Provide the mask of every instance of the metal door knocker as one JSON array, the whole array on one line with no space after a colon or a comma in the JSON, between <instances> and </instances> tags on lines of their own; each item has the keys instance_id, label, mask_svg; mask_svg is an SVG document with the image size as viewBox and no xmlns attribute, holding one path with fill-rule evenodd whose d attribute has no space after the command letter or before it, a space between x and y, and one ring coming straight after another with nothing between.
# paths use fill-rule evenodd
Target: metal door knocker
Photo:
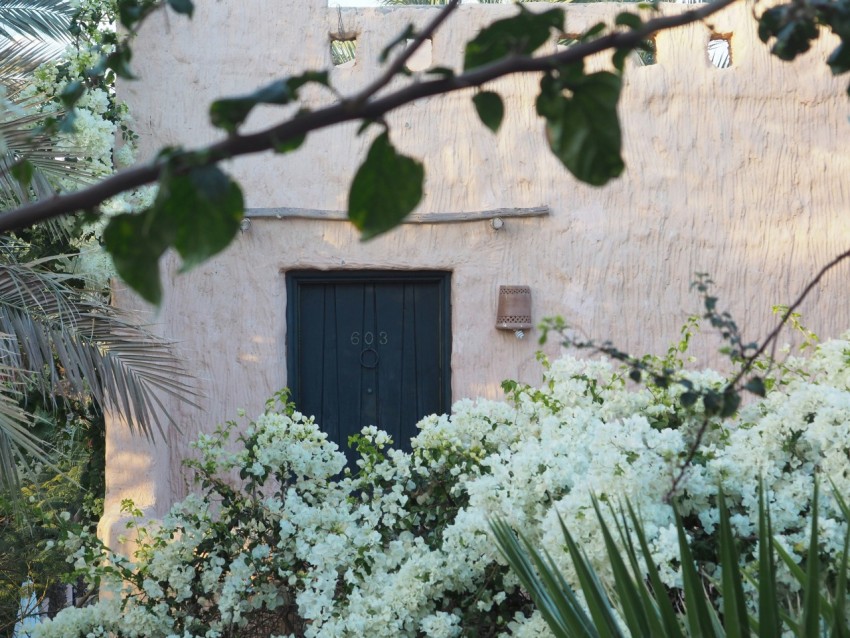
<instances>
[{"instance_id":1,"label":"metal door knocker","mask_svg":"<svg viewBox=\"0 0 850 638\"><path fill-rule=\"evenodd\" d=\"M379 356L377 350L371 347L363 350L360 354L360 363L362 367L370 369L376 368L379 361Z\"/></svg>"}]
</instances>

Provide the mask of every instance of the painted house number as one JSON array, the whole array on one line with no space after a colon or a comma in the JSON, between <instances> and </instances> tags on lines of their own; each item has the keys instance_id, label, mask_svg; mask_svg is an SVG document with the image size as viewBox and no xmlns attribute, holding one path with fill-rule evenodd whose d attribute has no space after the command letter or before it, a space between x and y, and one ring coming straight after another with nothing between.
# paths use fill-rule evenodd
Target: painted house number
<instances>
[{"instance_id":1,"label":"painted house number","mask_svg":"<svg viewBox=\"0 0 850 638\"><path fill-rule=\"evenodd\" d=\"M362 343L367 346L370 346L374 344L376 340L376 334L370 331L368 331L362 334ZM380 345L386 345L388 342L388 334L384 331L377 332L377 343ZM356 331L351 334L350 340L351 344L356 346L361 344L361 333Z\"/></svg>"}]
</instances>

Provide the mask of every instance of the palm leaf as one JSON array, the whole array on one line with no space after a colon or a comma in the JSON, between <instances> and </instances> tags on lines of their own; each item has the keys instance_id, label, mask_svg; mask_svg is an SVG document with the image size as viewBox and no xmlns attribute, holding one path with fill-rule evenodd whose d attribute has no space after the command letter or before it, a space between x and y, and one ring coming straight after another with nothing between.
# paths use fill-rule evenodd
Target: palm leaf
<instances>
[{"instance_id":1,"label":"palm leaf","mask_svg":"<svg viewBox=\"0 0 850 638\"><path fill-rule=\"evenodd\" d=\"M72 37L69 30L70 20L74 12L73 6L66 0L0 0L0 35L10 39L15 39L21 36L43 41L51 39L66 42L72 42Z\"/></svg>"},{"instance_id":2,"label":"palm leaf","mask_svg":"<svg viewBox=\"0 0 850 638\"><path fill-rule=\"evenodd\" d=\"M6 87L10 94L18 92L29 83L31 74L41 65L58 57L63 49L55 42L2 40L0 38L0 84Z\"/></svg>"},{"instance_id":3,"label":"palm leaf","mask_svg":"<svg viewBox=\"0 0 850 638\"><path fill-rule=\"evenodd\" d=\"M40 113L44 100L38 96L26 99L10 99L7 104L0 103L0 210L13 208L24 203L53 196L61 185L67 186L69 182L84 184L96 178L94 172L80 159L82 152L78 149L59 143L40 129L47 115L60 115L56 113ZM32 168L32 178L29 184L22 184L13 173L15 167L26 161ZM48 222L51 229L61 236L63 226L60 222ZM14 113L25 113L22 115L11 115Z\"/></svg>"},{"instance_id":4,"label":"palm leaf","mask_svg":"<svg viewBox=\"0 0 850 638\"><path fill-rule=\"evenodd\" d=\"M16 488L19 484L18 463L22 458L28 457L50 465L50 456L44 444L30 429L35 417L21 408L18 401L20 395L17 384L12 383L15 371L0 364L0 376L3 380L0 395L0 486ZM14 489L9 492L13 494L18 490Z\"/></svg>"},{"instance_id":5,"label":"palm leaf","mask_svg":"<svg viewBox=\"0 0 850 638\"><path fill-rule=\"evenodd\" d=\"M12 379L37 383L43 395L54 402L89 393L102 408L116 411L133 430L152 438L154 427L164 434L164 424L172 421L166 416L161 396L166 394L190 401L195 394L189 383L189 378L172 352L171 344L132 322L128 317L100 300L97 296L80 291L69 285L70 276L37 269L39 264L18 264L10 260L7 246L7 263L0 263L0 362L14 371Z\"/></svg>"}]
</instances>

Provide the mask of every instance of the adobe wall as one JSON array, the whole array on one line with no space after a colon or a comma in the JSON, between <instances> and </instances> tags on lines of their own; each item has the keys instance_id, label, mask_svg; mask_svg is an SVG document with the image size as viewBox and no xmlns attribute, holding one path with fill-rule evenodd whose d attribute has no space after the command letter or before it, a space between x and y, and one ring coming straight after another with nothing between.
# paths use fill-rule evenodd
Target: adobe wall
<instances>
[{"instance_id":1,"label":"adobe wall","mask_svg":"<svg viewBox=\"0 0 850 638\"><path fill-rule=\"evenodd\" d=\"M536 330L523 341L494 328L497 286L526 283L533 288L535 321L558 313L592 337L613 338L620 347L634 352L663 352L675 339L686 316L700 309L689 287L695 271L711 272L722 300L754 341L772 325L771 305L790 302L821 265L850 245L850 194L846 81L830 77L823 47L792 65L773 60L757 38L749 7L742 4L712 19L716 33L732 33L732 68L721 70L711 66L704 51L711 32L702 24L658 35L658 64L628 70L621 106L627 172L601 190L577 183L547 149L533 103L537 79L515 77L495 83L507 104L501 133L493 136L477 119L467 93L423 100L391 114L392 137L399 150L424 159L427 173L426 195L417 212L459 213L501 208L549 207L549 216L506 220L498 232L487 221L407 225L365 244L347 222L256 217L226 252L188 275L169 274L165 303L156 318L164 334L177 341L205 397L197 408L173 401L167 403L183 429L155 448L113 427L109 434L107 513L101 528L108 537L117 524L120 499L131 495L154 516L186 492L179 462L190 452L188 442L244 409L256 415L269 395L286 384L285 272L292 269L432 269L452 271L452 396L499 397L502 378L538 381ZM134 64L141 81L124 84L120 92L133 111L146 157L165 145L201 146L219 137L207 122L207 106L216 97L247 92L277 77L331 65L328 42L339 26L358 35L358 58L353 67L334 70L332 80L340 92L347 94L377 75L377 52L410 22L423 26L435 8L329 9L325 0L293 0L272 8L266 0L199 2L193 21L153 19L137 40ZM242 182L249 208L345 210L348 184L369 142L352 124L312 135L300 150L288 156L263 155L233 162L226 167ZM837 335L850 326L846 267L832 272L802 308L807 324L822 336ZM464 6L433 39L433 64L459 67L464 43L486 22L514 12L513 6ZM617 4L567 5L567 29L573 33L616 14ZM268 108L248 122L257 129L280 115ZM309 98L313 108L332 98L318 91Z\"/></svg>"}]
</instances>

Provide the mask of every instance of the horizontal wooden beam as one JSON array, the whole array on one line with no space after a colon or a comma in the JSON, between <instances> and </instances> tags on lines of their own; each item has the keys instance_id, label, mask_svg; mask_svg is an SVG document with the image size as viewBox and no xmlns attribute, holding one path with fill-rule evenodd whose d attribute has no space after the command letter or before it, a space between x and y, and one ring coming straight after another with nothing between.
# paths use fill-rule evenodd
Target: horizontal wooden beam
<instances>
[{"instance_id":1,"label":"horizontal wooden beam","mask_svg":"<svg viewBox=\"0 0 850 638\"><path fill-rule=\"evenodd\" d=\"M549 215L550 211L548 206L524 208L502 208L477 211L414 213L405 218L403 223L416 224L432 224L470 222L497 219L544 217ZM347 221L348 217L345 211L333 210L282 207L280 208L250 208L245 211L245 217L252 218L301 219L332 221Z\"/></svg>"}]
</instances>

